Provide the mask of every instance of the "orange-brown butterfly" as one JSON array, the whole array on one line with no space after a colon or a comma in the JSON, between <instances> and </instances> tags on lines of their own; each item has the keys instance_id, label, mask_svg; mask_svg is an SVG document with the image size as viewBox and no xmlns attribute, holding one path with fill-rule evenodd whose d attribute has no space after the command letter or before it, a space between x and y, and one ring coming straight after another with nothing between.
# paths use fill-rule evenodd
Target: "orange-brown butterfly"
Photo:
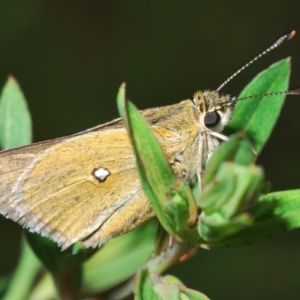
<instances>
[{"instance_id":1,"label":"orange-brown butterfly","mask_svg":"<svg viewBox=\"0 0 300 300\"><path fill-rule=\"evenodd\" d=\"M0 213L28 228L32 231L49 237L65 248L77 241L82 241L86 247L95 247L106 243L110 238L130 231L155 215L142 190L136 168L132 151L126 131L121 120L117 119L107 123L73 135L0 152ZM240 72L260 57L294 36L295 30L284 35L264 51L232 75L215 91L197 91L192 100L188 99L173 105L148 109L141 112L148 123L177 176L189 183L196 175L200 181L207 160L221 141L227 139L220 133L231 117L238 99L229 95L220 95L219 90ZM300 93L297 91L280 92L286 94Z\"/></svg>"}]
</instances>

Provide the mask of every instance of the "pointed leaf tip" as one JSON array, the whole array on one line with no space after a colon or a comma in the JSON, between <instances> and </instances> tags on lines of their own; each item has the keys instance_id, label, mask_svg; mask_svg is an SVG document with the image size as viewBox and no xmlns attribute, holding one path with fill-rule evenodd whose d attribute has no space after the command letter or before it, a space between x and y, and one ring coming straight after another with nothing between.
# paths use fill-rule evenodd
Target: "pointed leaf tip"
<instances>
[{"instance_id":1,"label":"pointed leaf tip","mask_svg":"<svg viewBox=\"0 0 300 300\"><path fill-rule=\"evenodd\" d=\"M9 74L8 77L8 81L14 81L15 83L16 79L14 76L15 75Z\"/></svg>"}]
</instances>

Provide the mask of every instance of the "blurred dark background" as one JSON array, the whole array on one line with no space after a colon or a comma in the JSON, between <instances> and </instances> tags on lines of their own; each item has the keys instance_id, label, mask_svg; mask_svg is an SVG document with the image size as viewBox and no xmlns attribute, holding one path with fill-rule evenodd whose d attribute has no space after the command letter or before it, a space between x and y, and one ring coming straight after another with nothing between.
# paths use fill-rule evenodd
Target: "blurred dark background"
<instances>
[{"instance_id":1,"label":"blurred dark background","mask_svg":"<svg viewBox=\"0 0 300 300\"><path fill-rule=\"evenodd\" d=\"M238 68L288 30L295 29L300 31L299 2L286 0L240 1L236 0L218 1L157 1L95 1L48 1L6 1L0 0L0 86L4 84L10 72L17 78L27 98L32 115L34 127L34 142L75 133L118 117L115 100L118 87L123 81L127 82L127 95L141 109L170 104L191 97L196 90L207 88L214 89ZM187 286L200 290L213 299L299 299L300 287L300 229L273 238L264 242L242 248L213 251L202 250L198 256L188 262L173 268L170 272L180 277ZM300 98L289 96L274 132L259 159L275 191L300 188L299 172L300 166L300 128L299 124ZM257 62L241 74L222 90L227 93L235 95L260 71L282 58L292 55L292 68L291 87L300 86L300 35ZM1 217L0 222L0 275L10 274L16 264L19 251L20 227Z\"/></svg>"}]
</instances>

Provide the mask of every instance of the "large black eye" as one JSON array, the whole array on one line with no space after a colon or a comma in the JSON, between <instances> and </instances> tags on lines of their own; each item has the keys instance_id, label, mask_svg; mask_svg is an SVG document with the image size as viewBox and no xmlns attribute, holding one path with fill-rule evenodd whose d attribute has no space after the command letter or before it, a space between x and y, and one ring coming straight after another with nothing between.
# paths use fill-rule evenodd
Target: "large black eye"
<instances>
[{"instance_id":1,"label":"large black eye","mask_svg":"<svg viewBox=\"0 0 300 300\"><path fill-rule=\"evenodd\" d=\"M220 115L215 111L211 111L213 112L207 112L205 115L204 120L205 126L209 128L212 127L217 126L220 121Z\"/></svg>"}]
</instances>

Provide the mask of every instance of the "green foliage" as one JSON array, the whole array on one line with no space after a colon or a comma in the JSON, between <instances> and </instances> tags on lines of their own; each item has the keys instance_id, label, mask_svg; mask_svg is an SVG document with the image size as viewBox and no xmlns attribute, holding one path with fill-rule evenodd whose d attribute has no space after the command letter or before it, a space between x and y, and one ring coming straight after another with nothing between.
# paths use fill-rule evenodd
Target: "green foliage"
<instances>
[{"instance_id":1,"label":"green foliage","mask_svg":"<svg viewBox=\"0 0 300 300\"><path fill-rule=\"evenodd\" d=\"M25 98L16 80L10 75L8 79L2 90L0 100L0 145L2 149L7 149L25 145L31 143L32 132L32 128L30 115L27 106Z\"/></svg>"},{"instance_id":2,"label":"green foliage","mask_svg":"<svg viewBox=\"0 0 300 300\"><path fill-rule=\"evenodd\" d=\"M248 100L243 100L237 103L233 118L225 129L225 133L228 134L240 131L246 132L251 141L252 145L257 152L260 152L268 139L276 123L285 98L285 95L277 95L272 97L264 96ZM290 59L284 59L272 65L267 69L256 76L244 89L239 96L239 98L253 95L257 95L287 90L288 86L290 71Z\"/></svg>"},{"instance_id":3,"label":"green foliage","mask_svg":"<svg viewBox=\"0 0 300 300\"><path fill-rule=\"evenodd\" d=\"M135 297L140 300L155 299L209 299L203 294L185 287L179 279L169 275L162 275L168 268L180 260L196 253L198 248L220 248L248 244L282 232L300 227L300 190L266 193L262 168L256 165L252 147L259 152L266 142L274 126L284 100L284 96L266 97L242 101L237 105L234 116L227 129L227 133L245 132L235 134L217 149L207 165L203 181L202 195L199 195L183 182L175 177L169 164L147 125L133 104L125 100L125 86L121 85L118 96L118 106L132 144L143 188L156 213L161 225L158 236L156 222L152 221L128 234L115 238L96 252L82 248L79 242L63 252L55 243L35 234L25 233L33 252L25 242L18 267L6 287L8 280L4 278L0 280L3 299L50 299L58 296L62 299L81 298L100 299L105 292L106 299L116 299L126 296L134 289ZM3 147L19 146L30 142L31 132L30 120L26 105L14 81L10 79L2 93L0 105L0 142ZM282 60L257 76L239 96L253 95L287 89L290 66L289 60ZM22 103L14 107L16 99ZM45 268L41 267L40 260Z\"/></svg>"},{"instance_id":4,"label":"green foliage","mask_svg":"<svg viewBox=\"0 0 300 300\"><path fill-rule=\"evenodd\" d=\"M184 284L177 278L171 275L167 275L162 277L157 275L153 273L149 273L146 269L141 269L138 275L138 279L136 285L137 286L136 293L136 299L153 300L209 300L209 298L203 294L197 291L192 290L184 286Z\"/></svg>"},{"instance_id":5,"label":"green foliage","mask_svg":"<svg viewBox=\"0 0 300 300\"><path fill-rule=\"evenodd\" d=\"M283 232L298 228L300 227L300 189L298 190L294 190L270 193L260 196L255 204L250 208L248 212L253 218L253 223L248 227L242 230L238 233L225 240L215 244L211 244L205 245L209 248L222 248L230 246L230 247L246 245L268 238L277 234Z\"/></svg>"},{"instance_id":6,"label":"green foliage","mask_svg":"<svg viewBox=\"0 0 300 300\"><path fill-rule=\"evenodd\" d=\"M261 188L263 179L263 174L262 169L254 165L251 161L253 161L253 156L250 145L243 136L239 135L232 137L229 141L217 149L214 155L208 163L206 170L206 175L204 177L204 187L203 192L199 200L199 205L202 210L199 220L199 233L206 242L217 242L231 235L252 224L252 217L248 214L247 210L251 204L255 202Z\"/></svg>"}]
</instances>

